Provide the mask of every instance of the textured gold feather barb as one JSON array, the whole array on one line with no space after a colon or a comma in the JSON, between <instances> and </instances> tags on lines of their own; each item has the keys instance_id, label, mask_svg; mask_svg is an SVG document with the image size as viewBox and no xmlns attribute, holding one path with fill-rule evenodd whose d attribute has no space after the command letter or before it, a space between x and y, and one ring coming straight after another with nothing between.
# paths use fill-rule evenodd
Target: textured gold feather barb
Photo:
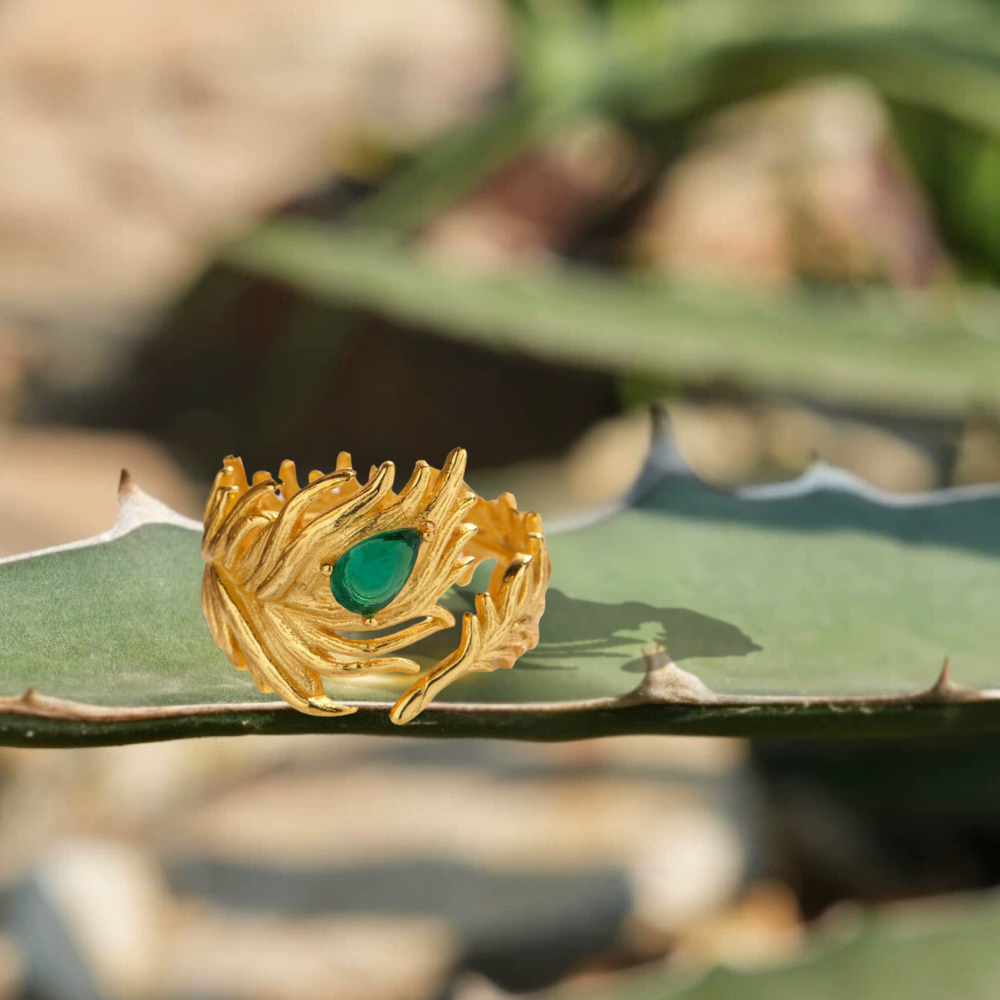
<instances>
[{"instance_id":1,"label":"textured gold feather barb","mask_svg":"<svg viewBox=\"0 0 1000 1000\"><path fill-rule=\"evenodd\" d=\"M261 692L275 692L300 712L319 715L346 715L358 709L331 701L323 689L323 677L345 678L384 672L420 673L416 661L391 654L455 622L453 614L439 602L451 585L468 583L480 561L497 559L486 593L476 595L475 611L464 614L460 646L413 684L394 705L389 717L398 725L411 721L446 687L469 672L508 668L537 642L551 566L539 515L518 511L513 495L504 494L494 501L481 500L463 481L467 453L455 448L439 471L420 461L406 485L396 494L392 462L373 468L368 482L360 484L347 453L340 453L334 472L310 472L308 484L300 487L292 461L281 463L278 480L260 471L248 482L241 459L228 457L214 483L205 511L203 610L216 641L234 667L248 670Z\"/></svg>"}]
</instances>

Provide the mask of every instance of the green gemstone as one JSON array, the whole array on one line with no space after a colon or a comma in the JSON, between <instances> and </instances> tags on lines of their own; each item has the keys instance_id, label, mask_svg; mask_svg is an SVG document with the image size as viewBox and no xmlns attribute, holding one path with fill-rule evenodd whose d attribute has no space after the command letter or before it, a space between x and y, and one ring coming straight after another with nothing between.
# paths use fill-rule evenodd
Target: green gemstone
<instances>
[{"instance_id":1,"label":"green gemstone","mask_svg":"<svg viewBox=\"0 0 1000 1000\"><path fill-rule=\"evenodd\" d=\"M347 610L369 617L388 605L402 589L412 572L421 539L421 533L415 529L403 529L374 535L352 546L337 560L330 577L331 590L335 599Z\"/></svg>"}]
</instances>

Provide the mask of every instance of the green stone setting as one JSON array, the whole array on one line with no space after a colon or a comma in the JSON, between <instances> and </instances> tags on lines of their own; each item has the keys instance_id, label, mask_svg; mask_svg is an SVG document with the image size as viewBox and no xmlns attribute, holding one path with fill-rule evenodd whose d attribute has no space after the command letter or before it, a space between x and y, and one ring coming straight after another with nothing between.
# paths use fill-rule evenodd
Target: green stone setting
<instances>
[{"instance_id":1,"label":"green stone setting","mask_svg":"<svg viewBox=\"0 0 1000 1000\"><path fill-rule=\"evenodd\" d=\"M370 617L390 603L400 592L412 572L421 540L421 533L415 529L403 529L374 535L352 546L334 564L330 577L330 585L333 596L341 606L364 617Z\"/></svg>"}]
</instances>

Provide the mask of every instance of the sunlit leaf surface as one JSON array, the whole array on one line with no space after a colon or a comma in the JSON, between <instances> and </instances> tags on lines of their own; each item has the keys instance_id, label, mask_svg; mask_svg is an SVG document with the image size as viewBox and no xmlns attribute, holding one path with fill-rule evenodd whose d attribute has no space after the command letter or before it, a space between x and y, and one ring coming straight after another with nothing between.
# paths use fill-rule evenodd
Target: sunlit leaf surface
<instances>
[{"instance_id":1,"label":"sunlit leaf surface","mask_svg":"<svg viewBox=\"0 0 1000 1000\"><path fill-rule=\"evenodd\" d=\"M200 610L200 531L130 486L123 494L123 522L103 540L0 563L0 604L4 613L4 640L0 658L0 740L75 743L264 731L381 732L405 735L471 735L534 739L567 739L623 732L685 732L762 735L910 735L1000 728L1000 670L994 597L1000 577L1000 492L987 488L896 498L880 495L839 472L822 466L793 483L732 493L714 490L671 461L667 441L659 440L633 499L589 522L549 534L554 570L540 644L511 670L469 676L408 727L392 727L386 713L407 680L385 675L327 685L332 697L364 705L356 715L334 719L302 716L255 688L215 647ZM436 634L413 649L429 666L458 644L455 630ZM472 588L449 598L458 612L471 606ZM935 685L944 659L951 658L951 675Z\"/></svg>"}]
</instances>

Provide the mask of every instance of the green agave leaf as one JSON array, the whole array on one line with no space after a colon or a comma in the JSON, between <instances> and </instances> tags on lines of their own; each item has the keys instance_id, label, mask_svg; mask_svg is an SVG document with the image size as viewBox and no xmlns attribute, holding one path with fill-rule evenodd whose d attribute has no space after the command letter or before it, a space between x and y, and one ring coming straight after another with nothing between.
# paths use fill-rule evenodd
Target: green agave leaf
<instances>
[{"instance_id":1,"label":"green agave leaf","mask_svg":"<svg viewBox=\"0 0 1000 1000\"><path fill-rule=\"evenodd\" d=\"M863 296L748 296L617 278L559 265L492 276L465 274L441 267L377 236L287 220L268 223L229 249L228 257L242 267L288 282L310 295L425 326L448 336L582 366L654 378L698 380L725 377L750 385L794 389L876 405L959 412L975 402L1000 403L1000 340L987 333L1000 306L995 293L949 292L946 297L900 297L872 291Z\"/></svg>"},{"instance_id":2,"label":"green agave leaf","mask_svg":"<svg viewBox=\"0 0 1000 1000\"><path fill-rule=\"evenodd\" d=\"M124 480L120 523L103 537L0 562L0 600L5 628L0 656L0 743L99 743L247 732L369 732L435 736L478 736L554 740L636 732L787 736L900 736L1000 729L1000 692L995 597L1000 576L1000 491L990 486L899 498L885 495L825 465L790 483L723 493L702 483L679 463L661 417L646 467L631 497L585 523L548 526L554 570L539 646L509 671L470 675L407 727L393 727L386 713L408 680L385 675L328 685L330 696L362 706L354 716L330 719L301 715L255 688L215 647L200 610L200 525L179 516ZM454 630L437 634L413 649L429 665L458 645ZM457 610L470 607L476 582L451 596ZM959 685L939 665L950 656Z\"/></svg>"},{"instance_id":3,"label":"green agave leaf","mask_svg":"<svg viewBox=\"0 0 1000 1000\"><path fill-rule=\"evenodd\" d=\"M799 960L782 966L753 969L717 969L693 983L664 973L661 969L623 974L609 979L603 987L598 984L532 995L531 1000L678 1000L844 1000L885 1000L898 997L908 1000L941 1000L960 997L964 1000L993 1000L1000 992L1000 953L995 946L1000 929L1000 899L995 892L889 907L880 912L841 916L816 937Z\"/></svg>"}]
</instances>

